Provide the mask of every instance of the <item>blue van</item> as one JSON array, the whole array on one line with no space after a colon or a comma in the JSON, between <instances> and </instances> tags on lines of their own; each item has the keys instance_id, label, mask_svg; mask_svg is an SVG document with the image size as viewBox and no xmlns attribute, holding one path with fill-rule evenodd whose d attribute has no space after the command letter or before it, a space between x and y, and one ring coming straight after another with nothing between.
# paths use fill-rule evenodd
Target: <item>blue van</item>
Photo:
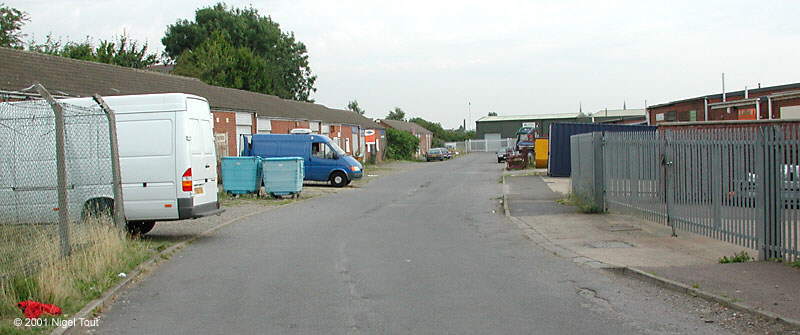
<instances>
[{"instance_id":1,"label":"blue van","mask_svg":"<svg viewBox=\"0 0 800 335\"><path fill-rule=\"evenodd\" d=\"M327 136L312 134L255 134L243 138L243 144L242 156L258 156L262 158L281 157L302 157L304 161L305 180L320 181L330 181L333 186L340 187L348 185L352 180L363 178L363 165L349 155Z\"/></svg>"}]
</instances>

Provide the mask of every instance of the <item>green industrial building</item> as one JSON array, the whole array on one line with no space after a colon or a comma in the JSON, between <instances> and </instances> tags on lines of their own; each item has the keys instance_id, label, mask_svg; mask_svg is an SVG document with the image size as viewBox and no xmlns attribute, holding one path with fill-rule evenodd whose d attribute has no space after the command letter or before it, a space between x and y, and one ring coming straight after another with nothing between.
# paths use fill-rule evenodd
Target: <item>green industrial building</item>
<instances>
[{"instance_id":1,"label":"green industrial building","mask_svg":"<svg viewBox=\"0 0 800 335\"><path fill-rule=\"evenodd\" d=\"M504 138L514 138L518 130L524 126L531 126L536 128L538 136L549 137L549 132L550 124L557 123L602 123L625 124L645 124L645 109L624 109L622 110L604 110L589 114L577 113L544 114L526 115L494 116L486 116L476 120L476 132L475 139L481 139L498 140Z\"/></svg>"}]
</instances>

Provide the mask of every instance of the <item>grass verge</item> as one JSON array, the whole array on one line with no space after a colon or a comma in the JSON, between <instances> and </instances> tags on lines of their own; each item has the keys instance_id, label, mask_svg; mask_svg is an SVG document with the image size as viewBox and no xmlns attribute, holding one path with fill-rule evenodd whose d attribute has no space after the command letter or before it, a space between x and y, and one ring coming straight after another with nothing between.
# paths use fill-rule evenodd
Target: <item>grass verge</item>
<instances>
[{"instance_id":1,"label":"grass verge","mask_svg":"<svg viewBox=\"0 0 800 335\"><path fill-rule=\"evenodd\" d=\"M93 219L83 223L71 225L74 249L70 256L61 259L59 252L59 239L44 235L35 241L36 248L24 250L28 252L28 264L39 264L34 271L22 272L5 269L7 276L0 280L0 334L36 334L49 332L54 327L17 327L13 325L13 319L23 317L21 311L16 307L17 301L32 300L56 305L62 308L63 314L57 318L66 319L121 280L118 273L128 273L157 252L155 243L130 238L123 232L113 227L110 219ZM5 235L0 237L13 246L6 250L18 250L29 244L23 241L16 243L11 236Z\"/></svg>"}]
</instances>

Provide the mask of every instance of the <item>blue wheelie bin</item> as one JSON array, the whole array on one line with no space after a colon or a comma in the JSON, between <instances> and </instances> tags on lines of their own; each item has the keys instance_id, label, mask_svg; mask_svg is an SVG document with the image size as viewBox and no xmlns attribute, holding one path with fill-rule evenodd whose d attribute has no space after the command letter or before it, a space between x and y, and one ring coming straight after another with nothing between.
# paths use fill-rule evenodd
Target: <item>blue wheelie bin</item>
<instances>
[{"instance_id":1,"label":"blue wheelie bin","mask_svg":"<svg viewBox=\"0 0 800 335\"><path fill-rule=\"evenodd\" d=\"M302 190L304 175L304 159L300 157L276 157L274 158L267 158L262 160L263 170L263 181L266 193L274 197L279 198L283 196L291 195L297 198Z\"/></svg>"},{"instance_id":2,"label":"blue wheelie bin","mask_svg":"<svg viewBox=\"0 0 800 335\"><path fill-rule=\"evenodd\" d=\"M225 192L235 195L253 193L258 193L261 183L262 169L261 160L258 156L238 157L232 156L230 157L223 157L221 161L223 186Z\"/></svg>"}]
</instances>

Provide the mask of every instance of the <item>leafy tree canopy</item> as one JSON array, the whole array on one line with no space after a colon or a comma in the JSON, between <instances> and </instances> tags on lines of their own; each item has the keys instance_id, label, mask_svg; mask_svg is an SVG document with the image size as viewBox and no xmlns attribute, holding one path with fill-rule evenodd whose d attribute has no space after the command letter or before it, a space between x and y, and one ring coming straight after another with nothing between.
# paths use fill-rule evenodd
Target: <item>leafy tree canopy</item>
<instances>
[{"instance_id":1,"label":"leafy tree canopy","mask_svg":"<svg viewBox=\"0 0 800 335\"><path fill-rule=\"evenodd\" d=\"M411 160L414 154L417 150L419 146L419 138L408 132L391 128L386 128L387 145L386 154L388 159L407 160Z\"/></svg>"},{"instance_id":2,"label":"leafy tree canopy","mask_svg":"<svg viewBox=\"0 0 800 335\"><path fill-rule=\"evenodd\" d=\"M70 58L116 65L135 68L145 68L158 62L158 56L147 51L148 47L146 43L140 43L130 38L127 34L124 33L112 41L102 40L95 46L88 36L83 42L70 42L62 43L60 39L55 39L50 33L44 42L40 44L32 41L28 44L28 49L31 51Z\"/></svg>"},{"instance_id":3,"label":"leafy tree canopy","mask_svg":"<svg viewBox=\"0 0 800 335\"><path fill-rule=\"evenodd\" d=\"M488 116L497 116L499 115L495 112L490 112L489 111Z\"/></svg>"},{"instance_id":4,"label":"leafy tree canopy","mask_svg":"<svg viewBox=\"0 0 800 335\"><path fill-rule=\"evenodd\" d=\"M296 41L293 33L283 32L278 24L268 16L261 16L255 8L230 8L221 2L213 6L199 9L195 13L195 20L178 20L175 24L169 25L162 41L165 47L165 55L176 63L176 68L192 69L181 74L192 75L207 82L217 85L254 91L278 96L282 98L306 101L311 101L310 96L315 90L314 85L317 76L311 74L306 47L301 41ZM220 72L232 66L240 70L230 75L222 76ZM244 66L256 65L254 69L245 72ZM235 51L231 54L221 54L221 50Z\"/></svg>"},{"instance_id":5,"label":"leafy tree canopy","mask_svg":"<svg viewBox=\"0 0 800 335\"><path fill-rule=\"evenodd\" d=\"M393 120L404 121L405 119L405 112L399 107L395 107L394 109L390 111L386 118L386 119Z\"/></svg>"},{"instance_id":6,"label":"leafy tree canopy","mask_svg":"<svg viewBox=\"0 0 800 335\"><path fill-rule=\"evenodd\" d=\"M348 103L347 108L349 110L357 113L364 116L365 112L359 105L356 99Z\"/></svg>"},{"instance_id":7,"label":"leafy tree canopy","mask_svg":"<svg viewBox=\"0 0 800 335\"><path fill-rule=\"evenodd\" d=\"M416 117L409 120L409 122L413 122L427 129L433 133L434 141L438 138L441 142L436 143L464 141L472 138L476 132L472 131L465 131L463 127L459 127L458 129L444 129L440 123L428 121L420 117Z\"/></svg>"},{"instance_id":8,"label":"leafy tree canopy","mask_svg":"<svg viewBox=\"0 0 800 335\"><path fill-rule=\"evenodd\" d=\"M21 33L22 26L29 21L29 17L27 13L0 3L0 47L8 47L17 49L21 49L23 47L23 43L22 39L25 35Z\"/></svg>"}]
</instances>

